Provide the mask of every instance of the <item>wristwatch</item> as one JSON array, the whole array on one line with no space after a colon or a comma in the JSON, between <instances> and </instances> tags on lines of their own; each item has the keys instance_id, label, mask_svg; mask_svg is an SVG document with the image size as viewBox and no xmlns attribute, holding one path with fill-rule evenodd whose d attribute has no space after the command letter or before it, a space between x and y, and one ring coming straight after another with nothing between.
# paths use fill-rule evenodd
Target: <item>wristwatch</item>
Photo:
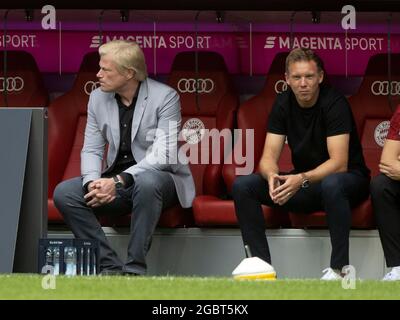
<instances>
[{"instance_id":1,"label":"wristwatch","mask_svg":"<svg viewBox=\"0 0 400 320\"><path fill-rule=\"evenodd\" d=\"M124 187L124 184L118 175L111 177L113 178L116 189L120 189Z\"/></svg>"},{"instance_id":2,"label":"wristwatch","mask_svg":"<svg viewBox=\"0 0 400 320\"><path fill-rule=\"evenodd\" d=\"M310 184L310 181L309 180L304 173L300 173L300 174L302 178L301 188L308 188Z\"/></svg>"}]
</instances>

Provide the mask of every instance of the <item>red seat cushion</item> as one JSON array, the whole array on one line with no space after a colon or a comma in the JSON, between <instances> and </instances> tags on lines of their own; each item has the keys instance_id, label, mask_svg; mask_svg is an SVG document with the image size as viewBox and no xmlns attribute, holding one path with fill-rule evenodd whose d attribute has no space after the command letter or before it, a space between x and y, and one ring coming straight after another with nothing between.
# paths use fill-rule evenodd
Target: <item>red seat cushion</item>
<instances>
[{"instance_id":1,"label":"red seat cushion","mask_svg":"<svg viewBox=\"0 0 400 320\"><path fill-rule=\"evenodd\" d=\"M5 103L4 96L5 92L5 88L8 88L7 93L8 107L46 107L48 104L48 94L45 88L42 76L33 57L30 53L23 51L7 51L7 83L4 83L4 69L3 67L4 51L0 51L0 107L4 107Z\"/></svg>"},{"instance_id":2,"label":"red seat cushion","mask_svg":"<svg viewBox=\"0 0 400 320\"><path fill-rule=\"evenodd\" d=\"M224 164L222 172L224 181L230 194L235 177L240 174L249 174L257 170L259 160L262 154L266 135L268 116L273 104L276 95L276 91L281 83L276 83L284 78L286 53L279 53L275 58L272 64L263 89L261 93L245 102L240 107L238 111L237 118L238 129L241 130L241 135L234 148L236 153L241 155L246 161L243 165L233 156L233 163L228 163ZM234 209L233 201L220 199L216 197L199 197L194 200L193 208L196 224L201 225L237 225ZM271 227L288 226L288 214L263 206L264 217L266 222L266 227ZM250 130L254 135L254 145L246 145L247 141L246 137L245 130ZM287 168L287 157L291 155L286 152L282 157L283 161L286 161L283 167Z\"/></svg>"},{"instance_id":3,"label":"red seat cushion","mask_svg":"<svg viewBox=\"0 0 400 320\"><path fill-rule=\"evenodd\" d=\"M194 212L201 212L201 215L195 215L196 219L196 225L201 226L237 226L238 224L234 208L233 200L226 200L222 201L220 198L213 196L208 196L204 195L196 197L193 203L193 208ZM262 206L266 227L271 228L278 228L284 226L289 226L290 224L287 213L282 211L265 206Z\"/></svg>"}]
</instances>

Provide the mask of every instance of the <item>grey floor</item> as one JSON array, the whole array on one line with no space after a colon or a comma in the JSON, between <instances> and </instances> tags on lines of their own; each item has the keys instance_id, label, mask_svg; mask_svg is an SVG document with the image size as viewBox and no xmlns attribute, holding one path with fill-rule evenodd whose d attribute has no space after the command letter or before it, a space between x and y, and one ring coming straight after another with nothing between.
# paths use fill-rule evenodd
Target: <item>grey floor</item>
<instances>
[{"instance_id":1,"label":"grey floor","mask_svg":"<svg viewBox=\"0 0 400 320\"><path fill-rule=\"evenodd\" d=\"M220 276L225 277L230 277L232 272L245 256L239 229L176 228L178 229L156 229L147 261L148 265L148 275ZM279 278L321 278L323 269L329 265L331 247L328 230L276 229L266 231L269 241L272 258L272 263L277 272ZM386 272L384 257L377 230L352 230L350 238L350 264L356 269L356 278L365 279L381 279ZM129 233L127 229L103 228L111 244L121 257L125 259ZM49 238L67 238L72 237L71 232L49 229Z\"/></svg>"}]
</instances>

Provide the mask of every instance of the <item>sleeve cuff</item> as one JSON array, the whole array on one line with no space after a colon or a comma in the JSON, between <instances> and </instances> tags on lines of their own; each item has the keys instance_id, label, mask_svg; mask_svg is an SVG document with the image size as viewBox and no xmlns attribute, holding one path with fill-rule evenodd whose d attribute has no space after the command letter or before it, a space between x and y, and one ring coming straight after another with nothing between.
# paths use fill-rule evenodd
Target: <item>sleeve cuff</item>
<instances>
[{"instance_id":1,"label":"sleeve cuff","mask_svg":"<svg viewBox=\"0 0 400 320\"><path fill-rule=\"evenodd\" d=\"M84 195L85 194L89 193L88 192L88 188L89 184L94 180L91 180L89 181L83 185L82 189L83 188Z\"/></svg>"},{"instance_id":2,"label":"sleeve cuff","mask_svg":"<svg viewBox=\"0 0 400 320\"><path fill-rule=\"evenodd\" d=\"M127 188L133 185L134 181L133 176L130 174L126 172L123 172L119 174L123 180L124 182L124 187Z\"/></svg>"}]
</instances>

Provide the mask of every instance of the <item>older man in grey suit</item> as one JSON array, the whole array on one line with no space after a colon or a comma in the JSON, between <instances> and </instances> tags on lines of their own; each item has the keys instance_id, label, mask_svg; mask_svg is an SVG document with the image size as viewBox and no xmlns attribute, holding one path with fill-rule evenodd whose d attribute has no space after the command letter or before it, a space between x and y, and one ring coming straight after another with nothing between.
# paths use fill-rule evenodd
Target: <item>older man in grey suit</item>
<instances>
[{"instance_id":1,"label":"older man in grey suit","mask_svg":"<svg viewBox=\"0 0 400 320\"><path fill-rule=\"evenodd\" d=\"M98 239L100 244L100 269L102 274L146 274L146 262L145 258L150 246L152 236L162 210L179 203L185 208L191 206L195 193L193 180L189 167L179 162L177 141L181 120L179 96L175 90L147 77L146 65L143 52L135 42L117 40L104 44L99 48L100 60L100 69L97 75L101 86L90 94L88 106L88 114L83 148L81 154L81 176L60 183L54 191L54 203L77 238ZM127 261L125 265L110 246L98 221L96 215L109 214L128 214L132 213ZM108 149L105 169L103 170L103 157L108 143Z\"/></svg>"}]
</instances>

